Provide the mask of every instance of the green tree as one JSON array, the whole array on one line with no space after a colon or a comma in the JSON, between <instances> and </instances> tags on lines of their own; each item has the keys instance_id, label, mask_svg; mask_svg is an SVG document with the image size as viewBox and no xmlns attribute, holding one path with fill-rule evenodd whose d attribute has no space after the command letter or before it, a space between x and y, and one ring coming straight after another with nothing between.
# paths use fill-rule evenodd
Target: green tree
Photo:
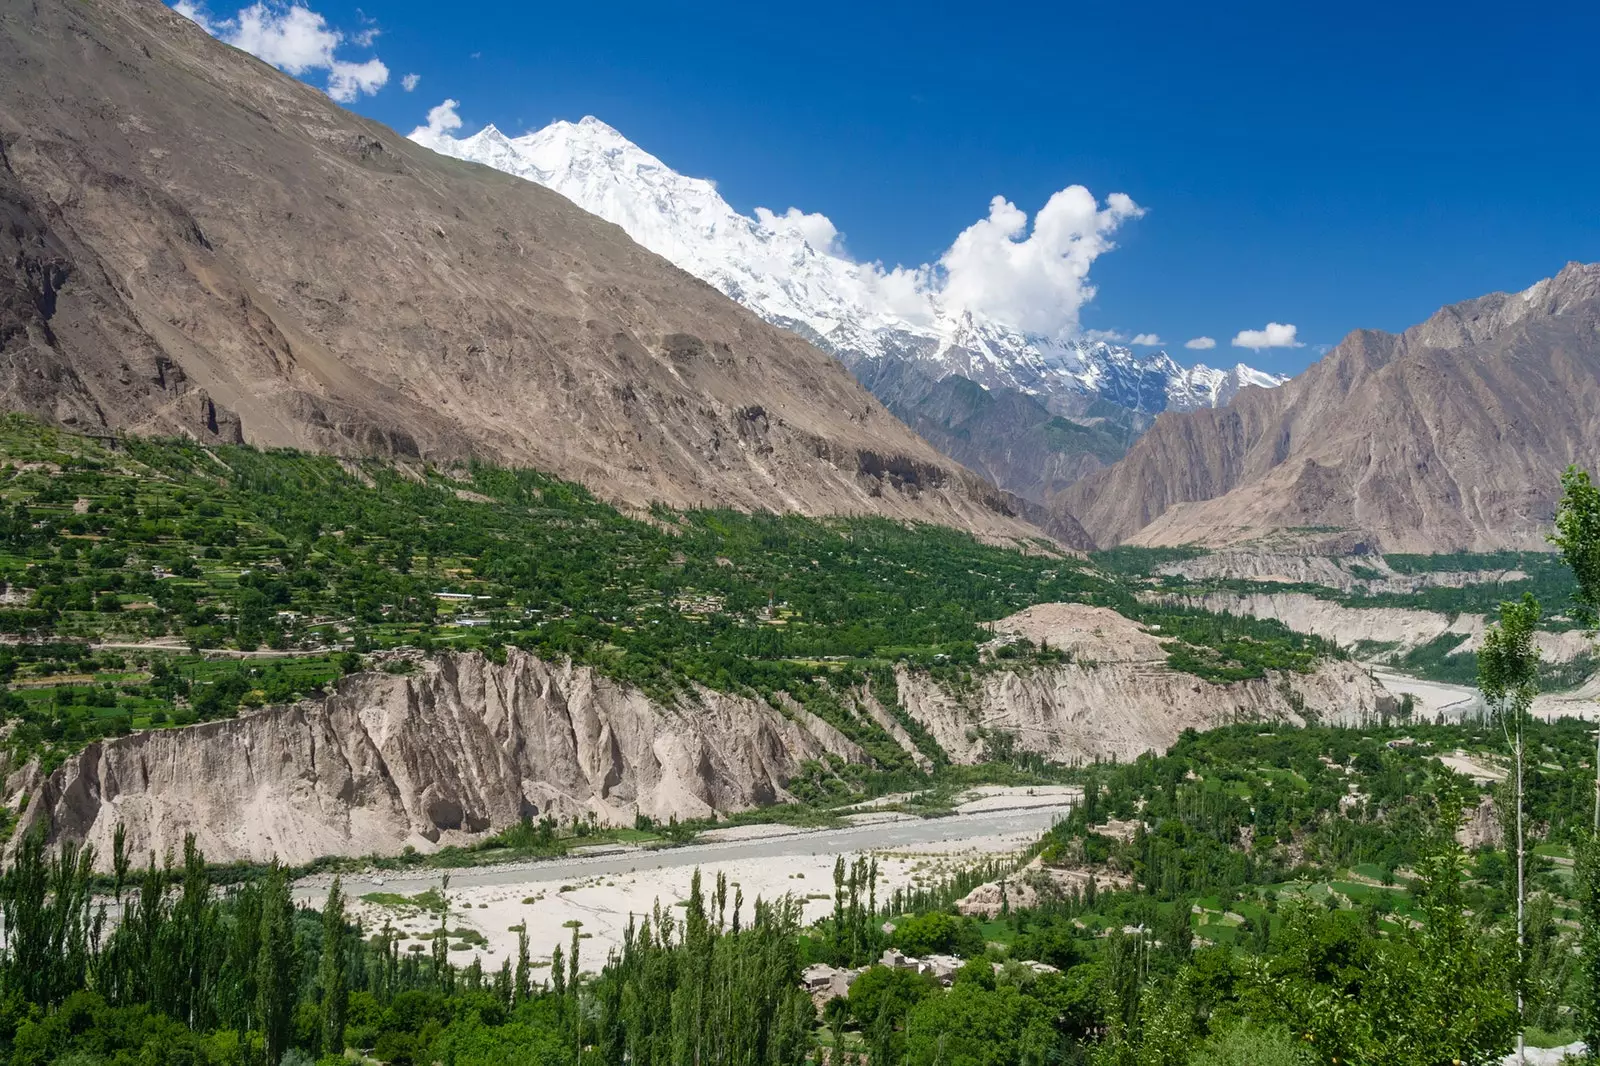
<instances>
[{"instance_id":1,"label":"green tree","mask_svg":"<svg viewBox=\"0 0 1600 1066\"><path fill-rule=\"evenodd\" d=\"M1574 616L1589 629L1591 636L1600 620L1600 487L1593 484L1588 472L1571 465L1561 476L1562 494L1556 513L1556 533L1550 537L1577 581ZM1578 1018L1585 1042L1590 1049L1600 1048L1600 730L1597 730L1593 819L1590 837L1578 842L1576 860L1576 889L1581 913L1580 944L1583 972L1577 1007Z\"/></svg>"},{"instance_id":2,"label":"green tree","mask_svg":"<svg viewBox=\"0 0 1600 1066\"><path fill-rule=\"evenodd\" d=\"M1591 1049L1600 1048L1600 838L1590 834L1580 840L1576 850L1575 873L1575 894L1581 913L1579 944L1583 973L1579 985L1576 1012L1580 1032L1586 1045Z\"/></svg>"},{"instance_id":3,"label":"green tree","mask_svg":"<svg viewBox=\"0 0 1600 1066\"><path fill-rule=\"evenodd\" d=\"M259 945L256 966L257 1017L263 1037L268 1063L278 1063L289 1046L297 987L298 963L294 933L294 913L286 869L274 859L263 881L261 904Z\"/></svg>"},{"instance_id":4,"label":"green tree","mask_svg":"<svg viewBox=\"0 0 1600 1066\"><path fill-rule=\"evenodd\" d=\"M1593 484L1587 471L1570 465L1561 478L1562 492L1555 518L1556 532L1548 538L1558 548L1563 560L1573 572L1578 588L1575 596L1574 615L1593 632L1600 619L1600 487ZM1600 835L1600 733L1597 733L1593 831Z\"/></svg>"},{"instance_id":5,"label":"green tree","mask_svg":"<svg viewBox=\"0 0 1600 1066\"><path fill-rule=\"evenodd\" d=\"M1260 1026L1245 1020L1211 1036L1189 1060L1189 1066L1314 1066L1316 1059L1304 1040L1298 1040L1282 1025Z\"/></svg>"},{"instance_id":6,"label":"green tree","mask_svg":"<svg viewBox=\"0 0 1600 1066\"><path fill-rule=\"evenodd\" d=\"M1053 1045L1054 1035L1044 1005L1009 984L987 989L971 981L954 984L946 994L927 997L912 1010L907 1023L905 1060L908 1066L1013 1066L1044 1061L1040 1053Z\"/></svg>"},{"instance_id":7,"label":"green tree","mask_svg":"<svg viewBox=\"0 0 1600 1066\"><path fill-rule=\"evenodd\" d=\"M1494 711L1512 753L1514 765L1513 796L1515 815L1516 972L1514 977L1519 1022L1524 1012L1526 976L1526 866L1525 755L1528 712L1536 695L1539 658L1534 636L1541 612L1539 602L1527 592L1521 601L1502 603L1499 623L1487 629L1478 657L1479 689ZM1523 1036L1519 1031L1518 1043L1519 1057L1523 1049Z\"/></svg>"},{"instance_id":8,"label":"green tree","mask_svg":"<svg viewBox=\"0 0 1600 1066\"><path fill-rule=\"evenodd\" d=\"M348 932L345 919L345 905L340 878L336 876L329 890L322 914L322 947L318 973L318 983L322 997L319 1006L320 1043L323 1053L338 1055L343 1053L349 994L346 956Z\"/></svg>"}]
</instances>

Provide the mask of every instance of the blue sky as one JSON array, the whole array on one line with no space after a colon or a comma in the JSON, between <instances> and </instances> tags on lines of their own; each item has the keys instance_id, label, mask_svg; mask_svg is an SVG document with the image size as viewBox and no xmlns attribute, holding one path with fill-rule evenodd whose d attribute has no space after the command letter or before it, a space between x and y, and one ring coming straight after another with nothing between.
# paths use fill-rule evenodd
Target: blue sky
<instances>
[{"instance_id":1,"label":"blue sky","mask_svg":"<svg viewBox=\"0 0 1600 1066\"><path fill-rule=\"evenodd\" d=\"M594 113L683 173L713 178L736 209L798 207L830 216L855 258L913 265L935 260L999 193L1030 214L1067 184L1131 195L1148 213L1118 229L1117 248L1095 259L1090 277L1099 294L1081 312L1085 328L1157 334L1178 357L1296 372L1353 327L1405 328L1445 303L1530 284L1572 260L1600 260L1600 89L1593 68L1600 18L1594 6L1419 5L968 4L814 2L806 5L662 4L439 4L400 0L307 0L334 31L352 108L406 132L446 96L458 100L468 133L489 121L512 133ZM1229 340L1270 321L1295 325L1302 348L1237 349ZM1184 352L1184 339L1216 337L1216 351ZM372 68L358 65L378 57L390 75L373 93ZM212 18L235 17L240 4L210 2ZM301 75L322 86L330 71L307 69Z\"/></svg>"}]
</instances>

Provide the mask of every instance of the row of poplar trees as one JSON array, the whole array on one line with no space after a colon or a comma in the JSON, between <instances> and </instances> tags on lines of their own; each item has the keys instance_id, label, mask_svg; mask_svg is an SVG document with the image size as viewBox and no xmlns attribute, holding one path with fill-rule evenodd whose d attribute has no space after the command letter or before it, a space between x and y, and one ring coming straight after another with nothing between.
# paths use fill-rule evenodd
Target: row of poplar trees
<instances>
[{"instance_id":1,"label":"row of poplar trees","mask_svg":"<svg viewBox=\"0 0 1600 1066\"><path fill-rule=\"evenodd\" d=\"M530 1000L532 1009L517 1015L547 1047L565 1048L552 1061L650 1066L802 1066L813 1048L814 1007L800 987L800 902L789 898L770 904L757 899L748 918L738 889L731 900L721 877L708 899L697 871L682 914L660 908L628 931L597 977L580 974L578 930L566 952L556 948L543 981L534 985L525 932L516 958L489 975L476 963L458 968L447 959L446 904L431 952L403 951L388 926L369 937L349 921L337 878L320 912L295 907L287 870L274 863L263 876L223 892L214 887L192 837L181 859L132 871L119 828L109 880L95 875L92 849L66 844L51 852L37 833L25 838L0 878L0 1004L44 1017L83 993L94 993L112 1007L146 1007L203 1034L229 1030L244 1035L249 1060L267 1066L318 1054L343 1056L353 992L365 993L382 1008L411 992L480 1004L488 997L501 1002L503 1019ZM503 1040L521 1039L508 1025Z\"/></svg>"}]
</instances>

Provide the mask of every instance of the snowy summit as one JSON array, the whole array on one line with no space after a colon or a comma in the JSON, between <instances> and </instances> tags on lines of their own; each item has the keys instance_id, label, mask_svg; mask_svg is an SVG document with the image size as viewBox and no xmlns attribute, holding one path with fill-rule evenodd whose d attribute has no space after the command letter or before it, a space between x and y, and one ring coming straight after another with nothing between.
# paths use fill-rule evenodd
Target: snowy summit
<instances>
[{"instance_id":1,"label":"snowy summit","mask_svg":"<svg viewBox=\"0 0 1600 1066\"><path fill-rule=\"evenodd\" d=\"M711 181L681 175L598 118L558 122L513 139L491 125L467 137L455 137L461 121L448 100L410 138L443 154L492 167L554 189L587 211L618 225L638 243L714 286L770 322L794 330L856 369L869 360L914 360L935 379L957 373L987 388L1014 388L1047 402L1094 395L1141 412L1221 406L1246 385L1272 387L1287 380L1240 364L1230 369L1184 368L1162 350L1142 357L1127 347L1077 336L1076 311L1093 293L1084 283L1089 260L1112 245L1105 237L1123 219L1141 213L1131 199L1115 193L1102 209L1081 185L1057 193L1036 219L1034 236L1013 244L1027 217L997 196L986 219L964 233L937 267L893 268L853 261L842 249L837 231L825 216L792 209L780 214L758 207L753 218L731 208ZM1055 309L1029 292L993 291L1006 280L978 244L986 238L1009 251L1039 240L1046 226L1061 242L1042 253L1064 304Z\"/></svg>"}]
</instances>

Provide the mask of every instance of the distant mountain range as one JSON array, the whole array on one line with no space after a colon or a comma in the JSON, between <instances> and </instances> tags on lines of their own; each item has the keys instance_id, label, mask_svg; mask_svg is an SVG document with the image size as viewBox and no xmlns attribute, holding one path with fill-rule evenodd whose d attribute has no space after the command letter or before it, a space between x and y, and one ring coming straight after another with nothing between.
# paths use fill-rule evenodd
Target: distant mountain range
<instances>
[{"instance_id":1,"label":"distant mountain range","mask_svg":"<svg viewBox=\"0 0 1600 1066\"><path fill-rule=\"evenodd\" d=\"M1600 461L1600 264L1574 264L1521 292L1491 294L1447 307L1403 333L1356 330L1312 367L1279 390L1250 390L1225 409L1164 415L1118 464L1075 483L1059 500L1103 547L1116 543L1229 545L1284 540L1404 552L1546 548L1562 470L1572 462L1594 471Z\"/></svg>"},{"instance_id":2,"label":"distant mountain range","mask_svg":"<svg viewBox=\"0 0 1600 1066\"><path fill-rule=\"evenodd\" d=\"M1113 405L1113 432L1088 451L1073 450L1079 436L1066 429L1023 444L1009 420L1003 445L980 422L966 424L962 459L1013 490L1041 500L1106 459L1105 440L1129 443L1157 412L1223 406L1245 386L1273 387L1287 380L1240 364L1228 369L1181 366L1162 350L1146 355L1103 341L1045 337L966 310L952 310L935 294L919 292L915 315L906 313L884 292L883 271L840 254L830 225L799 213L740 215L708 180L683 176L596 117L577 122L562 121L513 139L491 125L465 138L422 127L411 138L444 154L486 165L554 189L584 209L622 227L631 237L759 314L835 354L896 413L942 448L920 403L943 380L957 376L997 393L1016 393L1028 398L1029 425L1064 416L1083 419L1092 430L1106 417L1086 414L1098 399ZM1067 458L1042 464L1053 472L1039 478L1034 449Z\"/></svg>"}]
</instances>

